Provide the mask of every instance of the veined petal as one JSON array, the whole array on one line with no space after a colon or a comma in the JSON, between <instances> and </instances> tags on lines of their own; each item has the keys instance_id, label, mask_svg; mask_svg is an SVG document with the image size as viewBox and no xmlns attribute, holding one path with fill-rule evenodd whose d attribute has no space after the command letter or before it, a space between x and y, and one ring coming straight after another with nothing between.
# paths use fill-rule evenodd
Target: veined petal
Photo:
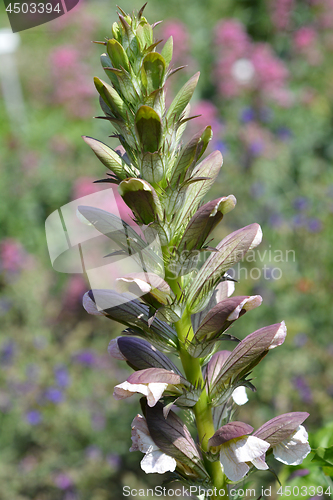
<instances>
[{"instance_id":1,"label":"veined petal","mask_svg":"<svg viewBox=\"0 0 333 500\"><path fill-rule=\"evenodd\" d=\"M175 459L165 454L160 450L149 450L143 458L140 463L142 470L147 473L157 473L162 474L169 471L173 472L175 469L177 464Z\"/></svg>"},{"instance_id":2,"label":"veined petal","mask_svg":"<svg viewBox=\"0 0 333 500\"><path fill-rule=\"evenodd\" d=\"M238 387L233 391L232 396L233 401L238 405L244 405L248 400L248 398L245 387L243 386L239 386L241 387Z\"/></svg>"},{"instance_id":3,"label":"veined petal","mask_svg":"<svg viewBox=\"0 0 333 500\"><path fill-rule=\"evenodd\" d=\"M282 321L280 327L276 333L272 341L270 347L269 345L268 349L272 349L282 344L283 344L284 341L286 337L287 331L286 326L284 321Z\"/></svg>"},{"instance_id":4,"label":"veined petal","mask_svg":"<svg viewBox=\"0 0 333 500\"><path fill-rule=\"evenodd\" d=\"M115 386L113 396L116 400L124 399L130 397L135 393L140 393L146 396L148 396L148 389L147 385L143 384L132 384L126 381L122 383Z\"/></svg>"},{"instance_id":5,"label":"veined petal","mask_svg":"<svg viewBox=\"0 0 333 500\"><path fill-rule=\"evenodd\" d=\"M262 457L258 457L254 459L251 461L252 463L257 469L262 470L266 470L269 468L266 462L265 461L265 455L260 456Z\"/></svg>"},{"instance_id":6,"label":"veined petal","mask_svg":"<svg viewBox=\"0 0 333 500\"><path fill-rule=\"evenodd\" d=\"M150 450L158 450L158 447L156 446L149 433L147 423L145 418L139 414L133 419L131 426L132 430L131 437L133 443L129 451L140 451L146 454Z\"/></svg>"},{"instance_id":7,"label":"veined petal","mask_svg":"<svg viewBox=\"0 0 333 500\"><path fill-rule=\"evenodd\" d=\"M238 481L244 477L249 470L249 466L244 463L240 463L237 459L232 449L226 444L221 447L220 452L220 460L223 466L224 472L228 478L233 481Z\"/></svg>"},{"instance_id":8,"label":"veined petal","mask_svg":"<svg viewBox=\"0 0 333 500\"><path fill-rule=\"evenodd\" d=\"M232 450L236 458L240 462L248 462L252 460L262 456L268 449L270 445L266 442L261 439L254 436L247 436L239 439L232 440L228 443L226 443Z\"/></svg>"},{"instance_id":9,"label":"veined petal","mask_svg":"<svg viewBox=\"0 0 333 500\"><path fill-rule=\"evenodd\" d=\"M162 396L164 391L168 385L168 383L149 383L148 385L148 389L147 398L148 406L153 407Z\"/></svg>"},{"instance_id":10,"label":"veined petal","mask_svg":"<svg viewBox=\"0 0 333 500\"><path fill-rule=\"evenodd\" d=\"M90 298L89 293L90 292L86 292L83 297L82 302L84 308L89 314L103 316L103 312L99 311L94 301Z\"/></svg>"},{"instance_id":11,"label":"veined petal","mask_svg":"<svg viewBox=\"0 0 333 500\"><path fill-rule=\"evenodd\" d=\"M304 427L300 425L295 433L291 436L277 445L273 446L273 454L276 459L281 462L288 465L300 465L305 457L311 452L311 448L308 442L308 435Z\"/></svg>"},{"instance_id":12,"label":"veined petal","mask_svg":"<svg viewBox=\"0 0 333 500\"><path fill-rule=\"evenodd\" d=\"M118 339L112 339L109 344L108 347L108 352L112 358L120 360L126 360L125 356L123 355L119 349L118 344Z\"/></svg>"},{"instance_id":13,"label":"veined petal","mask_svg":"<svg viewBox=\"0 0 333 500\"><path fill-rule=\"evenodd\" d=\"M263 235L261 227L258 224L258 229L256 234L253 240L251 246L250 244L249 250L251 250L256 247L261 243Z\"/></svg>"},{"instance_id":14,"label":"veined petal","mask_svg":"<svg viewBox=\"0 0 333 500\"><path fill-rule=\"evenodd\" d=\"M127 277L121 277L116 279L116 288L119 293L133 292L140 296L140 294L146 294L150 292L151 288L150 284L143 280L139 278ZM136 285L137 289L134 289Z\"/></svg>"}]
</instances>

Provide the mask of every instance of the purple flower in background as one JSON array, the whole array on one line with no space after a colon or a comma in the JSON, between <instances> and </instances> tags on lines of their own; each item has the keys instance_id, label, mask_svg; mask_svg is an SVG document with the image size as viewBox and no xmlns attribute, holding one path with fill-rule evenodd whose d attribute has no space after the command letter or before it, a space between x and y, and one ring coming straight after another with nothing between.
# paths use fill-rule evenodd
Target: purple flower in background
<instances>
[{"instance_id":1,"label":"purple flower in background","mask_svg":"<svg viewBox=\"0 0 333 500\"><path fill-rule=\"evenodd\" d=\"M288 480L290 480L296 477L303 477L309 474L311 472L307 469L299 469L295 471L289 476Z\"/></svg>"},{"instance_id":2,"label":"purple flower in background","mask_svg":"<svg viewBox=\"0 0 333 500\"><path fill-rule=\"evenodd\" d=\"M94 445L87 447L85 451L85 456L86 454L87 459L94 461L101 460L102 456L102 452L100 448L97 446Z\"/></svg>"},{"instance_id":3,"label":"purple flower in background","mask_svg":"<svg viewBox=\"0 0 333 500\"><path fill-rule=\"evenodd\" d=\"M243 123L247 123L254 120L255 118L255 113L253 109L249 107L247 107L242 110L240 114L240 119Z\"/></svg>"},{"instance_id":4,"label":"purple flower in background","mask_svg":"<svg viewBox=\"0 0 333 500\"><path fill-rule=\"evenodd\" d=\"M307 209L309 205L309 199L303 196L298 196L300 197L296 197L293 202L293 205L296 210L302 211Z\"/></svg>"},{"instance_id":5,"label":"purple flower in background","mask_svg":"<svg viewBox=\"0 0 333 500\"><path fill-rule=\"evenodd\" d=\"M9 312L12 307L13 304L11 300L5 297L2 297L0 300L0 316L2 316Z\"/></svg>"},{"instance_id":6,"label":"purple flower in background","mask_svg":"<svg viewBox=\"0 0 333 500\"><path fill-rule=\"evenodd\" d=\"M94 352L87 350L83 350L85 351L81 351L74 355L73 360L77 362L78 363L89 366L92 366L96 364L96 356Z\"/></svg>"},{"instance_id":7,"label":"purple flower in background","mask_svg":"<svg viewBox=\"0 0 333 500\"><path fill-rule=\"evenodd\" d=\"M305 226L306 222L306 218L303 214L299 214L292 218L293 226L296 228L300 228Z\"/></svg>"},{"instance_id":8,"label":"purple flower in background","mask_svg":"<svg viewBox=\"0 0 333 500\"><path fill-rule=\"evenodd\" d=\"M121 458L119 455L115 454L108 454L106 457L106 459L107 463L112 467L110 468L116 469L116 470L120 468L121 464Z\"/></svg>"},{"instance_id":9,"label":"purple flower in background","mask_svg":"<svg viewBox=\"0 0 333 500\"><path fill-rule=\"evenodd\" d=\"M322 229L322 223L319 219L315 218L310 218L307 223L307 227L310 232L316 233L321 231Z\"/></svg>"},{"instance_id":10,"label":"purple flower in background","mask_svg":"<svg viewBox=\"0 0 333 500\"><path fill-rule=\"evenodd\" d=\"M307 335L303 333L298 333L300 334L296 334L293 340L295 346L300 347L304 346L307 342L308 341L308 337Z\"/></svg>"},{"instance_id":11,"label":"purple flower in background","mask_svg":"<svg viewBox=\"0 0 333 500\"><path fill-rule=\"evenodd\" d=\"M91 423L93 430L98 431L105 429L106 423L106 419L104 414L102 413L93 413L93 414L91 418Z\"/></svg>"},{"instance_id":12,"label":"purple flower in background","mask_svg":"<svg viewBox=\"0 0 333 500\"><path fill-rule=\"evenodd\" d=\"M263 183L259 182L255 182L251 185L250 189L252 196L257 199L263 196L265 192L265 187Z\"/></svg>"},{"instance_id":13,"label":"purple flower in background","mask_svg":"<svg viewBox=\"0 0 333 500\"><path fill-rule=\"evenodd\" d=\"M249 145L249 149L250 153L254 156L260 156L263 151L264 147L263 141L257 140L255 141L254 141Z\"/></svg>"},{"instance_id":14,"label":"purple flower in background","mask_svg":"<svg viewBox=\"0 0 333 500\"><path fill-rule=\"evenodd\" d=\"M27 422L31 425L37 425L42 421L42 417L41 413L37 410L31 410L27 412L26 411L25 417Z\"/></svg>"},{"instance_id":15,"label":"purple flower in background","mask_svg":"<svg viewBox=\"0 0 333 500\"><path fill-rule=\"evenodd\" d=\"M225 142L221 140L217 140L215 144L215 148L219 150L222 154L222 155L226 153L228 150L228 148Z\"/></svg>"},{"instance_id":16,"label":"purple flower in background","mask_svg":"<svg viewBox=\"0 0 333 500\"><path fill-rule=\"evenodd\" d=\"M73 481L72 480L67 474L63 473L59 473L54 479L54 483L59 489L64 490L68 489L69 488L73 485Z\"/></svg>"},{"instance_id":17,"label":"purple flower in background","mask_svg":"<svg viewBox=\"0 0 333 500\"><path fill-rule=\"evenodd\" d=\"M60 403L64 400L64 396L62 392L58 388L54 387L49 387L45 392L45 397L50 401L55 404L59 404Z\"/></svg>"},{"instance_id":18,"label":"purple flower in background","mask_svg":"<svg viewBox=\"0 0 333 500\"><path fill-rule=\"evenodd\" d=\"M312 396L312 392L304 377L300 376L296 376L293 380L293 384L295 388L298 392L301 399L304 403L310 404L313 400Z\"/></svg>"},{"instance_id":19,"label":"purple flower in background","mask_svg":"<svg viewBox=\"0 0 333 500\"><path fill-rule=\"evenodd\" d=\"M0 353L0 357L1 365L9 365L12 363L15 352L15 342L12 340L5 342L1 347Z\"/></svg>"},{"instance_id":20,"label":"purple flower in background","mask_svg":"<svg viewBox=\"0 0 333 500\"><path fill-rule=\"evenodd\" d=\"M277 227L277 228L281 226L283 222L283 219L281 215L277 213L275 213L271 215L269 219L269 222L272 227Z\"/></svg>"},{"instance_id":21,"label":"purple flower in background","mask_svg":"<svg viewBox=\"0 0 333 500\"><path fill-rule=\"evenodd\" d=\"M259 116L261 121L267 123L272 121L273 117L273 110L270 108L266 106L267 107L262 107L259 111Z\"/></svg>"},{"instance_id":22,"label":"purple flower in background","mask_svg":"<svg viewBox=\"0 0 333 500\"><path fill-rule=\"evenodd\" d=\"M288 127L279 127L276 132L277 137L282 141L287 141L291 139L293 135L291 131Z\"/></svg>"},{"instance_id":23,"label":"purple flower in background","mask_svg":"<svg viewBox=\"0 0 333 500\"><path fill-rule=\"evenodd\" d=\"M60 365L54 368L54 373L57 385L61 387L67 387L70 383L70 377L67 368L64 366L60 366Z\"/></svg>"}]
</instances>

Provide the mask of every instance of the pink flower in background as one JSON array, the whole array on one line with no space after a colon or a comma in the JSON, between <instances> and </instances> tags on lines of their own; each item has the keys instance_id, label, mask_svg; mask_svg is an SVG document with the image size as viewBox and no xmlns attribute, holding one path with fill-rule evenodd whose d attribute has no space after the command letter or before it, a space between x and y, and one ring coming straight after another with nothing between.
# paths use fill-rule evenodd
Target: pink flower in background
<instances>
[{"instance_id":1,"label":"pink flower in background","mask_svg":"<svg viewBox=\"0 0 333 500\"><path fill-rule=\"evenodd\" d=\"M119 193L116 186L109 184L93 184L96 179L89 177L83 177L77 179L74 184L73 189L72 200L78 200L86 196L100 192L106 189L112 190L109 197L103 197L103 203L99 204L98 208L112 213L118 216L119 215L126 223L133 225L133 214L129 208L125 203Z\"/></svg>"},{"instance_id":2,"label":"pink flower in background","mask_svg":"<svg viewBox=\"0 0 333 500\"><path fill-rule=\"evenodd\" d=\"M290 22L290 19L293 7L294 0L276 0L273 2L271 2L272 9L271 10L271 19L273 24L277 30L285 30L288 26Z\"/></svg>"},{"instance_id":3,"label":"pink flower in background","mask_svg":"<svg viewBox=\"0 0 333 500\"><path fill-rule=\"evenodd\" d=\"M64 69L64 68L69 69L76 64L79 59L79 54L77 50L70 46L60 46L54 50L51 54L51 62L53 70L57 70L56 71Z\"/></svg>"},{"instance_id":4,"label":"pink flower in background","mask_svg":"<svg viewBox=\"0 0 333 500\"><path fill-rule=\"evenodd\" d=\"M96 184L94 184L95 179L91 177L81 177L77 179L76 179L73 187L72 198L73 200L81 198L85 196L99 192L102 189Z\"/></svg>"},{"instance_id":5,"label":"pink flower in background","mask_svg":"<svg viewBox=\"0 0 333 500\"><path fill-rule=\"evenodd\" d=\"M13 238L6 238L0 242L0 272L4 272L6 274L16 274L28 266L30 261L30 257L24 249L19 241L18 241Z\"/></svg>"},{"instance_id":6,"label":"pink flower in background","mask_svg":"<svg viewBox=\"0 0 333 500\"><path fill-rule=\"evenodd\" d=\"M271 47L267 44L261 43L254 46L251 57L251 60L253 64L258 82L261 87L267 89L278 86L278 87L282 87L285 83L288 76L288 71L283 62L274 55Z\"/></svg>"},{"instance_id":7,"label":"pink flower in background","mask_svg":"<svg viewBox=\"0 0 333 500\"><path fill-rule=\"evenodd\" d=\"M212 128L215 139L221 132L222 128L222 124L219 120L219 111L213 103L209 101L205 100L201 100L194 105L191 111L191 115L195 116L197 115L201 115L191 122L190 121L191 127L195 126L196 130L202 129L209 123Z\"/></svg>"},{"instance_id":8,"label":"pink flower in background","mask_svg":"<svg viewBox=\"0 0 333 500\"><path fill-rule=\"evenodd\" d=\"M162 34L161 38L165 41L171 36L173 37L173 57L172 61L174 64L180 62L184 63L189 54L189 35L185 24L177 20L171 20L162 24Z\"/></svg>"},{"instance_id":9,"label":"pink flower in background","mask_svg":"<svg viewBox=\"0 0 333 500\"><path fill-rule=\"evenodd\" d=\"M317 34L314 28L307 26L305 26L296 31L294 35L294 47L299 50L302 50L310 48L316 42L317 38Z\"/></svg>"},{"instance_id":10,"label":"pink flower in background","mask_svg":"<svg viewBox=\"0 0 333 500\"><path fill-rule=\"evenodd\" d=\"M238 20L231 19L220 22L217 26L216 31L216 41L218 60L215 70L216 80L219 91L225 97L230 98L235 97L247 91L257 90L267 97L276 101L283 106L289 106L292 101L292 95L287 87L288 71L282 60L277 57L269 44L252 42L247 34L243 25Z\"/></svg>"},{"instance_id":11,"label":"pink flower in background","mask_svg":"<svg viewBox=\"0 0 333 500\"><path fill-rule=\"evenodd\" d=\"M81 53L72 46L66 45L55 48L50 55L52 78L54 84L53 91L53 100L64 107L70 115L77 117L85 117L92 113L92 99L95 95L94 89L89 76L89 72L86 66L81 60Z\"/></svg>"},{"instance_id":12,"label":"pink flower in background","mask_svg":"<svg viewBox=\"0 0 333 500\"><path fill-rule=\"evenodd\" d=\"M87 289L87 283L82 274L74 274L74 275L70 275L68 280L66 286L63 297L63 302L67 309L73 310L81 308L82 298Z\"/></svg>"},{"instance_id":13,"label":"pink flower in background","mask_svg":"<svg viewBox=\"0 0 333 500\"><path fill-rule=\"evenodd\" d=\"M233 54L234 58L243 56L245 52L246 53L250 46L250 41L248 36L241 22L235 19L228 19L222 21L218 23L215 29L215 40L218 47L222 47L224 52Z\"/></svg>"},{"instance_id":14,"label":"pink flower in background","mask_svg":"<svg viewBox=\"0 0 333 500\"><path fill-rule=\"evenodd\" d=\"M322 63L323 56L318 46L318 37L317 33L314 28L308 26L304 26L295 32L293 43L294 49L296 53L301 54L305 57L309 64L314 65L318 65Z\"/></svg>"}]
</instances>

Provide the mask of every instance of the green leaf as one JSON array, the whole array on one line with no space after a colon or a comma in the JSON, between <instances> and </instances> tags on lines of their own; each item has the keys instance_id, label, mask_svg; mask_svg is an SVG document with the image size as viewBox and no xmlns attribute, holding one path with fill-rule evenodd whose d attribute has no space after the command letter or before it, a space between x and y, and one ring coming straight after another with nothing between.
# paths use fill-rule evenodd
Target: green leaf
<instances>
[{"instance_id":1,"label":"green leaf","mask_svg":"<svg viewBox=\"0 0 333 500\"><path fill-rule=\"evenodd\" d=\"M216 226L223 218L223 214L225 213L234 207L236 203L236 198L233 195L217 199L203 205L194 215L189 222L184 232L181 240L178 246L178 252L182 252L184 250L200 249L210 234Z\"/></svg>"},{"instance_id":2,"label":"green leaf","mask_svg":"<svg viewBox=\"0 0 333 500\"><path fill-rule=\"evenodd\" d=\"M131 178L122 181L119 185L118 190L125 202L132 210L140 222L147 225L152 222L163 218L163 214L159 199L154 189L147 181L141 179Z\"/></svg>"},{"instance_id":3,"label":"green leaf","mask_svg":"<svg viewBox=\"0 0 333 500\"><path fill-rule=\"evenodd\" d=\"M197 162L206 149L208 144L212 137L213 136L210 125L203 130L197 133L181 150L179 154L176 162L172 172L170 178L169 182L172 187L179 183L183 182L185 176L188 169Z\"/></svg>"},{"instance_id":4,"label":"green leaf","mask_svg":"<svg viewBox=\"0 0 333 500\"><path fill-rule=\"evenodd\" d=\"M114 88L105 82L96 77L95 76L94 81L96 88L103 100L109 107L116 117L121 117L126 119L127 117L128 109L126 105L117 92Z\"/></svg>"},{"instance_id":5,"label":"green leaf","mask_svg":"<svg viewBox=\"0 0 333 500\"><path fill-rule=\"evenodd\" d=\"M150 94L154 91L159 89L162 86L165 72L165 60L159 53L155 52L149 52L145 57L142 64L141 74L142 80L147 90L147 93Z\"/></svg>"},{"instance_id":6,"label":"green leaf","mask_svg":"<svg viewBox=\"0 0 333 500\"><path fill-rule=\"evenodd\" d=\"M115 215L97 208L85 206L79 206L78 211L86 219L101 233L116 243L122 250L125 256L131 256L142 268L146 272L152 272L162 276L164 272L163 261L160 256L158 250L155 246L153 239L148 243L142 239L132 227Z\"/></svg>"},{"instance_id":7,"label":"green leaf","mask_svg":"<svg viewBox=\"0 0 333 500\"><path fill-rule=\"evenodd\" d=\"M283 343L286 333L286 328L284 322L262 328L245 337L236 347L229 356L223 365L219 374L216 378L211 389L211 395L214 400L213 405L219 404L222 395L225 389L238 380L242 378L254 368L268 352L271 349Z\"/></svg>"},{"instance_id":8,"label":"green leaf","mask_svg":"<svg viewBox=\"0 0 333 500\"><path fill-rule=\"evenodd\" d=\"M147 152L143 154L141 162L141 166L140 170L143 178L152 183L157 183L163 179L164 175L164 168L163 159L162 155L158 153L153 153Z\"/></svg>"},{"instance_id":9,"label":"green leaf","mask_svg":"<svg viewBox=\"0 0 333 500\"><path fill-rule=\"evenodd\" d=\"M261 242L262 234L260 226L254 223L230 234L220 242L217 248L217 252L212 253L203 265L189 288L187 297L189 310L192 312L199 312L205 305L206 299L210 292L217 284L223 276L226 271L236 263L240 261L250 249L254 248Z\"/></svg>"},{"instance_id":10,"label":"green leaf","mask_svg":"<svg viewBox=\"0 0 333 500\"><path fill-rule=\"evenodd\" d=\"M160 145L162 134L162 125L161 120L159 116L154 109L148 106L144 105L139 108L136 114L135 119L135 123L137 132L142 148L144 152L149 152L153 153L158 151Z\"/></svg>"},{"instance_id":11,"label":"green leaf","mask_svg":"<svg viewBox=\"0 0 333 500\"><path fill-rule=\"evenodd\" d=\"M90 146L92 150L100 161L109 169L120 179L124 179L128 176L129 172L127 164L123 161L119 155L105 144L93 138L85 136L82 136L83 140Z\"/></svg>"},{"instance_id":12,"label":"green leaf","mask_svg":"<svg viewBox=\"0 0 333 500\"><path fill-rule=\"evenodd\" d=\"M206 158L195 168L191 177L191 181L198 178L205 178L207 179L189 185L186 189L186 196L181 208L178 212L174 223L175 227L179 227L188 221L192 217L200 202L214 183L220 170L222 162L222 156L219 151L215 151Z\"/></svg>"},{"instance_id":13,"label":"green leaf","mask_svg":"<svg viewBox=\"0 0 333 500\"><path fill-rule=\"evenodd\" d=\"M166 116L166 120L169 126L177 122L183 112L188 104L193 94L197 84L200 75L199 71L185 84L177 94L171 104L169 108Z\"/></svg>"},{"instance_id":14,"label":"green leaf","mask_svg":"<svg viewBox=\"0 0 333 500\"><path fill-rule=\"evenodd\" d=\"M163 57L167 66L169 65L172 59L173 51L173 38L171 35L167 40L162 49L161 54Z\"/></svg>"},{"instance_id":15,"label":"green leaf","mask_svg":"<svg viewBox=\"0 0 333 500\"><path fill-rule=\"evenodd\" d=\"M143 52L145 48L149 47L153 42L153 31L151 26L145 21L141 21L139 25L136 30L136 36L139 42L142 53Z\"/></svg>"},{"instance_id":16,"label":"green leaf","mask_svg":"<svg viewBox=\"0 0 333 500\"><path fill-rule=\"evenodd\" d=\"M119 69L123 68L127 71L129 71L130 67L128 58L126 53L122 45L115 39L109 39L107 43L107 51L109 55L112 62L113 67Z\"/></svg>"},{"instance_id":17,"label":"green leaf","mask_svg":"<svg viewBox=\"0 0 333 500\"><path fill-rule=\"evenodd\" d=\"M115 68L109 68L106 70L115 74L118 80L119 88L122 95L125 101L127 102L128 106L132 108L137 101L139 97L139 89L134 86L136 83L136 79L132 78L130 74L124 69L120 70Z\"/></svg>"},{"instance_id":18,"label":"green leaf","mask_svg":"<svg viewBox=\"0 0 333 500\"><path fill-rule=\"evenodd\" d=\"M93 290L89 292L91 298L98 306L102 310L104 315L111 319L130 327L134 327L134 331L137 335L145 333L143 336L151 342L157 344L164 349L177 348L178 344L178 340L176 332L168 325L164 322L156 319L151 326L148 325L149 313L149 307L141 303L137 299L131 300L131 295L120 294L112 290Z\"/></svg>"},{"instance_id":19,"label":"green leaf","mask_svg":"<svg viewBox=\"0 0 333 500\"><path fill-rule=\"evenodd\" d=\"M330 447L325 449L320 447L315 450L315 454L311 462L321 467L329 467L333 466L333 446Z\"/></svg>"},{"instance_id":20,"label":"green leaf","mask_svg":"<svg viewBox=\"0 0 333 500\"><path fill-rule=\"evenodd\" d=\"M231 326L232 323L247 312L261 305L262 299L260 296L237 296L228 298L220 302L208 312L208 313L203 319L198 329L195 333L195 339L198 341L216 339Z\"/></svg>"},{"instance_id":21,"label":"green leaf","mask_svg":"<svg viewBox=\"0 0 333 500\"><path fill-rule=\"evenodd\" d=\"M112 63L110 57L105 53L103 54L102 54L100 59L101 61L102 66L104 69L106 74L110 80L111 82L115 87L118 92L119 90L119 83L117 78L115 74L110 71L106 69L112 67Z\"/></svg>"}]
</instances>

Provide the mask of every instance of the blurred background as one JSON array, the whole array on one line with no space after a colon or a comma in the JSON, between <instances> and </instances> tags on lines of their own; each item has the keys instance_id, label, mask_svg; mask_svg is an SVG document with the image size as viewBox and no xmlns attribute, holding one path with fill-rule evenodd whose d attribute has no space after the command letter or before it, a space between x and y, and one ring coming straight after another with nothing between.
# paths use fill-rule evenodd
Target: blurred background
<instances>
[{"instance_id":1,"label":"blurred background","mask_svg":"<svg viewBox=\"0 0 333 500\"><path fill-rule=\"evenodd\" d=\"M111 24L117 20L115 3L83 0L68 14L52 22L20 33L10 55L0 50L0 73L2 88L0 104L0 327L0 500L113 500L121 497L123 484L136 488L162 484L160 475L146 476L139 466L141 453L129 453L131 421L139 410L138 397L119 402L112 398L113 386L125 380L131 370L124 364L118 364L107 355L107 344L122 331L120 326L104 318L90 316L82 309L82 296L89 286L80 274L61 274L52 269L47 249L44 226L47 217L64 204L104 188L91 182L104 177L104 168L80 137L89 135L116 147L109 124L92 118L100 114L92 77L106 78L98 60L103 48L90 42L111 35ZM186 64L186 68L171 78L167 96L169 102L184 82L198 70L202 73L192 104L192 115L202 115L188 124L187 137L211 123L215 135L209 150L221 150L225 165L208 199L234 194L239 202L215 232L215 244L229 232L256 221L262 225L264 238L252 261L242 263L243 270L236 269L236 295L261 294L264 304L236 323L232 333L240 338L265 325L285 320L288 328L287 341L272 353L254 371L257 392L249 394L250 403L240 409L236 417L256 427L280 413L305 410L311 414L306 423L312 447L333 445L333 343L332 332L333 220L333 0L238 0L181 0L150 0L144 13L149 22L165 21L154 29L156 39L174 36L174 67ZM325 485L331 481L322 469L313 469L309 461L298 468L275 468L283 480L294 484ZM127 12L141 8L142 0L123 0L120 7ZM272 474L260 472L256 481L267 486L276 482ZM0 28L10 28L3 5L0 6ZM316 493L305 498L331 498Z\"/></svg>"}]
</instances>

